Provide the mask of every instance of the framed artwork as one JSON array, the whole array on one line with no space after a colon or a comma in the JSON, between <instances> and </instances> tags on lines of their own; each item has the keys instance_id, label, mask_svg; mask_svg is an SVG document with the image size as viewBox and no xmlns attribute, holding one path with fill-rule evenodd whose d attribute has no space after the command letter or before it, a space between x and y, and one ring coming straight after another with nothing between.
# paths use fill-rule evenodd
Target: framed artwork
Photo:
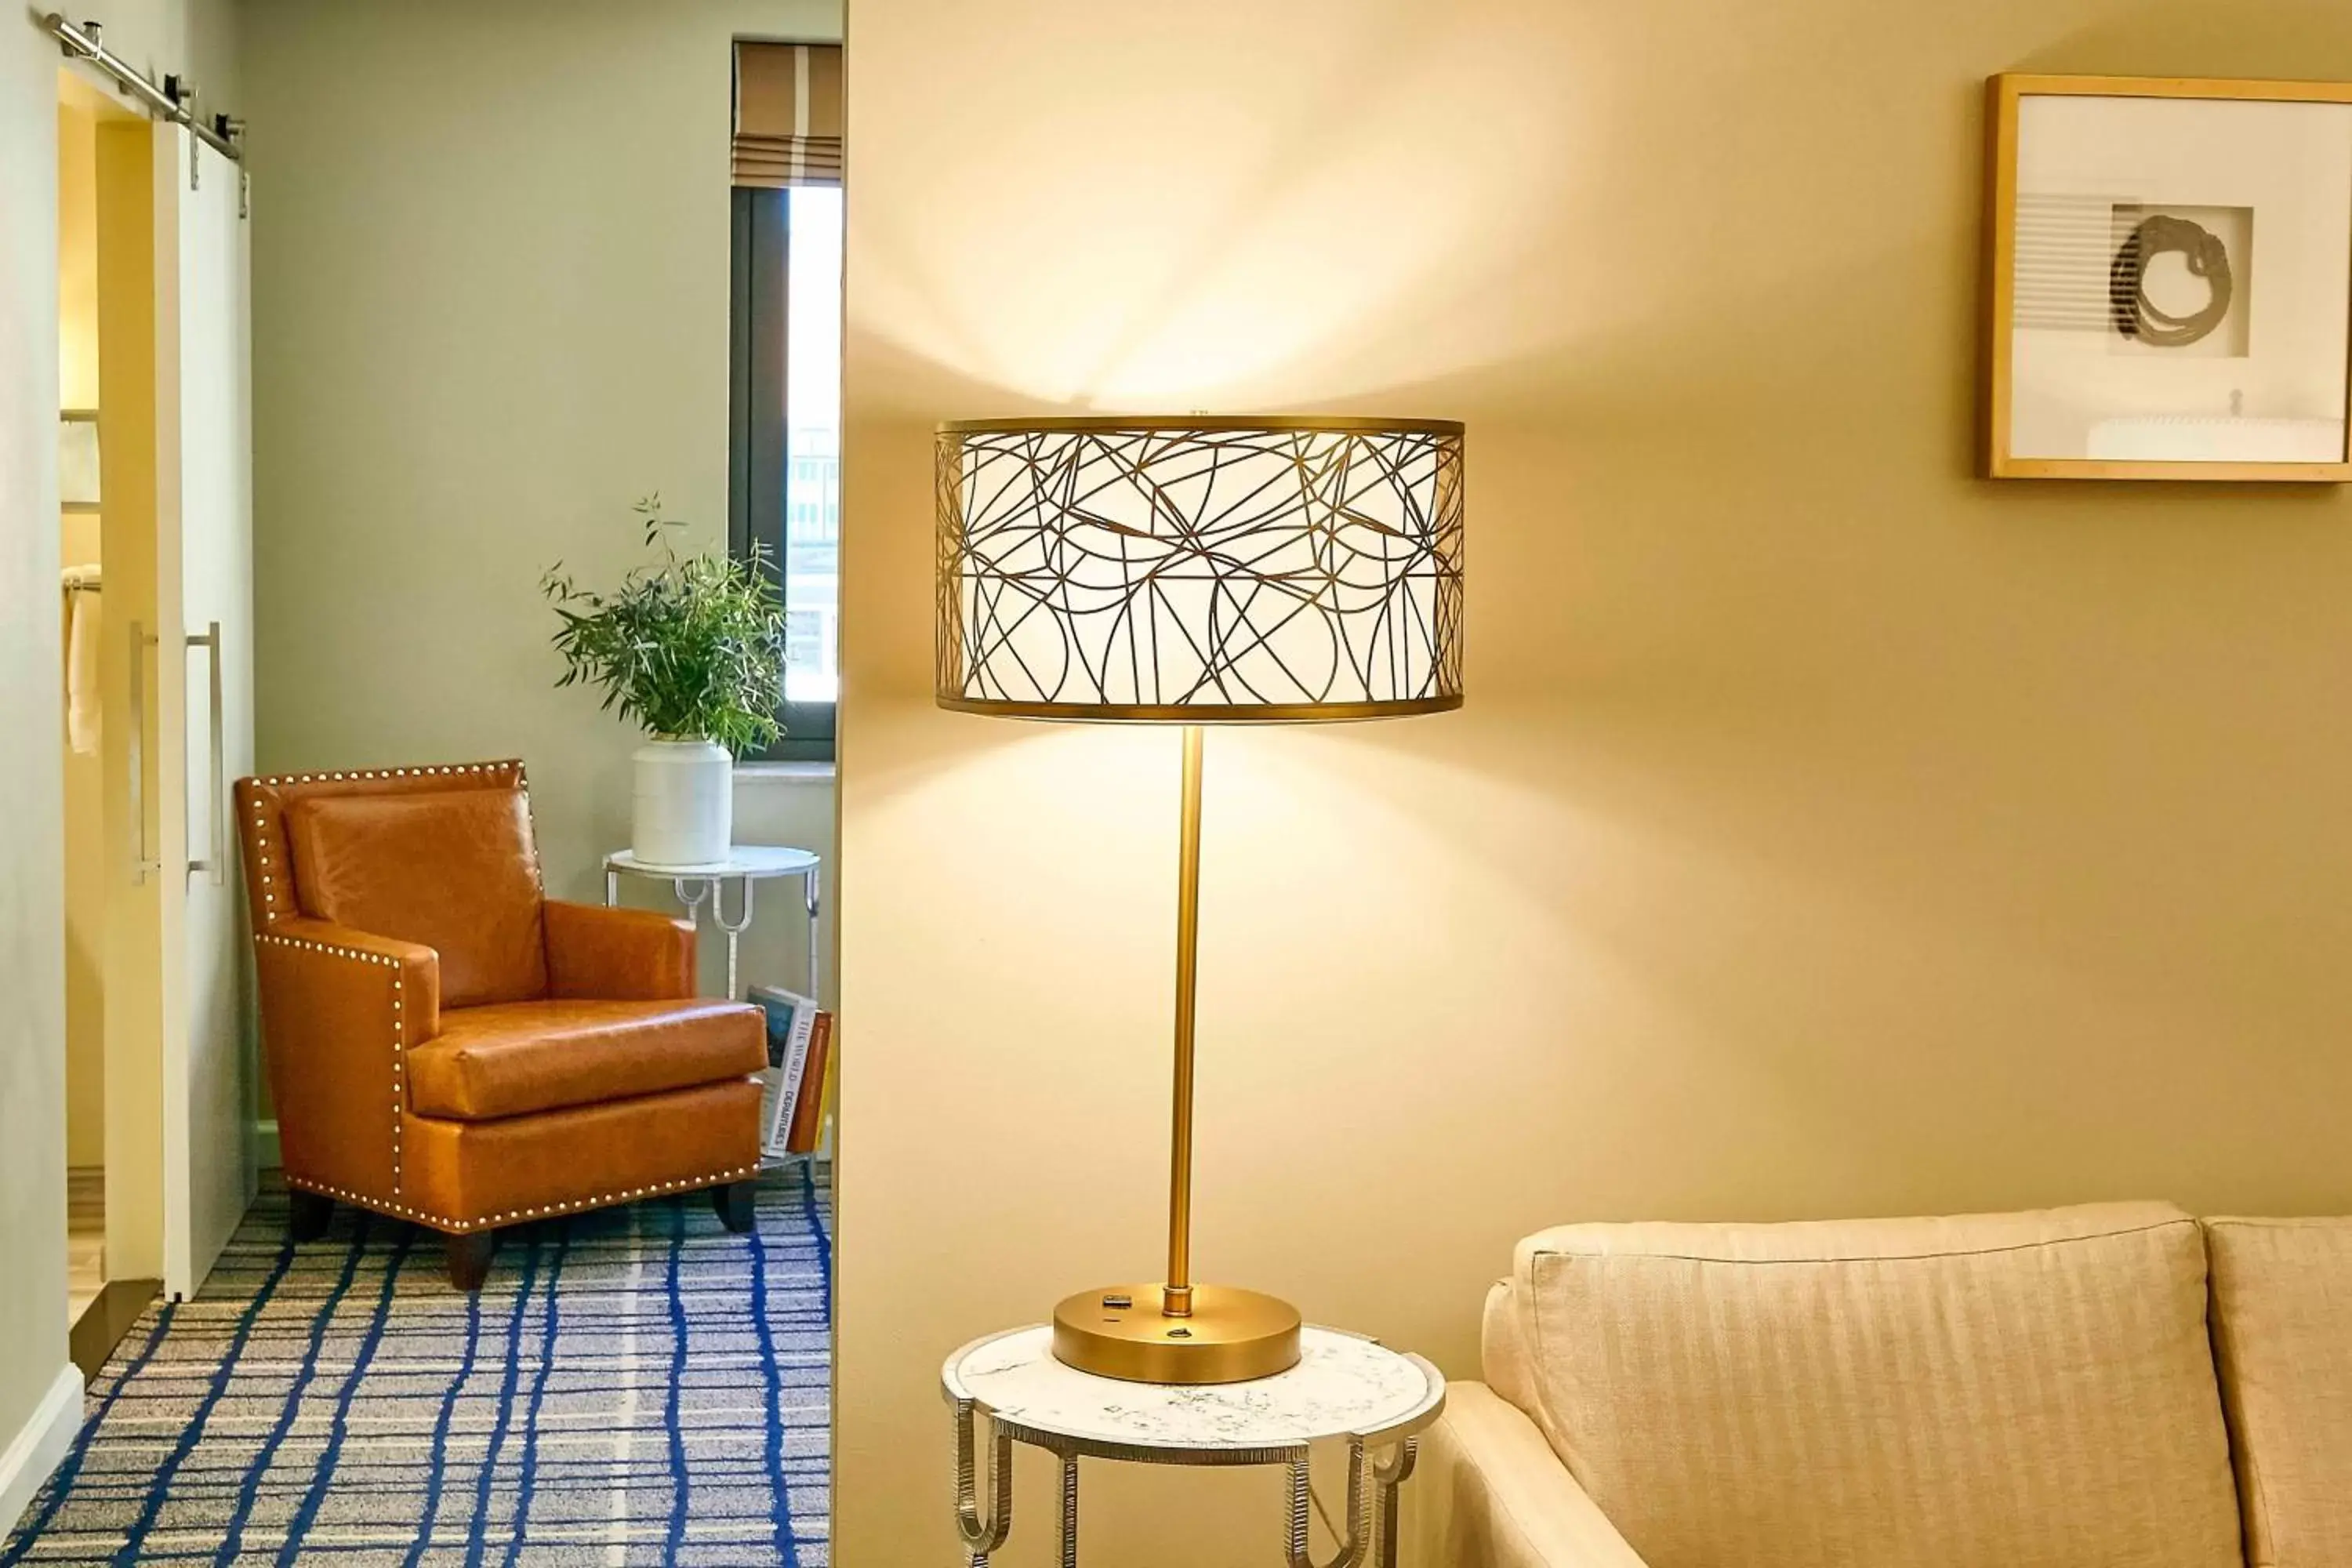
<instances>
[{"instance_id":1,"label":"framed artwork","mask_svg":"<svg viewBox=\"0 0 2352 1568\"><path fill-rule=\"evenodd\" d=\"M2347 384L2352 384L2352 84L2008 74L1989 82L1987 472L1993 478L2344 481L2352 479L2352 447L2347 447Z\"/></svg>"},{"instance_id":2,"label":"framed artwork","mask_svg":"<svg viewBox=\"0 0 2352 1568\"><path fill-rule=\"evenodd\" d=\"M96 410L66 410L60 413L58 472L61 510L66 512L97 513L100 502L100 419Z\"/></svg>"}]
</instances>

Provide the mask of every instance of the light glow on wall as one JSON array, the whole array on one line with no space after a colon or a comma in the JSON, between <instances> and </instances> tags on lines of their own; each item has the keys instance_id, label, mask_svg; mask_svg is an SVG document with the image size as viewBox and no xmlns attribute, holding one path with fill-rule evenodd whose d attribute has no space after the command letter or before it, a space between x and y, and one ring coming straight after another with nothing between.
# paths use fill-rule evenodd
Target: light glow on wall
<instances>
[{"instance_id":1,"label":"light glow on wall","mask_svg":"<svg viewBox=\"0 0 2352 1568\"><path fill-rule=\"evenodd\" d=\"M934 105L908 106L908 119L941 137L922 233L881 231L850 200L858 324L957 379L999 389L1022 402L1127 412L1318 405L1428 378L1430 342L1399 350L1398 319L1429 320L1443 360L1465 368L1530 348L1527 316L1496 308L1493 279L1528 265L1539 240L1538 217L1511 193L1558 179L1559 164L1580 155L1575 83L1533 79L1534 66L1504 29L1455 35L1389 15L1339 34L1313 75L1275 87L1254 79L1275 68L1243 57L1232 61L1234 99L1289 105L1284 115L1206 115L1199 84L1151 72L1072 79L1055 57L1010 49L1006 33L980 14L956 23L955 52L992 82L989 100L1023 105L1022 114L947 127ZM887 83L858 106L866 124L892 124ZM1024 167L1051 167L1053 179L1023 180Z\"/></svg>"}]
</instances>

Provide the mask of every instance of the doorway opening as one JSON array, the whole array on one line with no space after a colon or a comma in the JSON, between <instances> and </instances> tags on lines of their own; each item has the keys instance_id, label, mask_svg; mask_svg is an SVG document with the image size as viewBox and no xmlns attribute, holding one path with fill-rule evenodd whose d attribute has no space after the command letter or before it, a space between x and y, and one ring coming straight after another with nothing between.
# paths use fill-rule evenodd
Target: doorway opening
<instances>
[{"instance_id":1,"label":"doorway opening","mask_svg":"<svg viewBox=\"0 0 2352 1568\"><path fill-rule=\"evenodd\" d=\"M160 965L139 959L153 952L154 893L136 879L134 834L149 787L146 669L131 642L153 626L155 535L152 167L149 124L68 68L58 77L60 561L62 564L67 1069L68 1309L74 1360L89 1377L162 1285L161 1101L154 1092L155 1038L140 1026L161 987Z\"/></svg>"}]
</instances>

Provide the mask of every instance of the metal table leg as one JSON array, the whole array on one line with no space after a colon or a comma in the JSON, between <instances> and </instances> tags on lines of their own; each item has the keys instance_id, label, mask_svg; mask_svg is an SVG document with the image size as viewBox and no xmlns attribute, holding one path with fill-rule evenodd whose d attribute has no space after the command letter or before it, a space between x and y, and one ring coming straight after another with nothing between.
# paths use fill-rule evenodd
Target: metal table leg
<instances>
[{"instance_id":1,"label":"metal table leg","mask_svg":"<svg viewBox=\"0 0 2352 1568\"><path fill-rule=\"evenodd\" d=\"M720 903L720 884L717 878L672 878L673 895L683 907L690 926L698 932L700 928L700 909L707 900L716 912ZM730 939L729 994L731 1000L733 961Z\"/></svg>"},{"instance_id":2,"label":"metal table leg","mask_svg":"<svg viewBox=\"0 0 2352 1568\"><path fill-rule=\"evenodd\" d=\"M1079 1506L1079 1485L1078 1457L1074 1453L1061 1455L1061 1510L1059 1537L1061 1568L1078 1568Z\"/></svg>"},{"instance_id":3,"label":"metal table leg","mask_svg":"<svg viewBox=\"0 0 2352 1568\"><path fill-rule=\"evenodd\" d=\"M956 1434L955 1501L959 1536L967 1552L969 1568L988 1568L989 1558L1007 1539L1013 1521L1012 1470L1009 1436L992 1422L991 1486L992 1500L988 1516L983 1520L978 1507L975 1457L974 1408L971 1400L958 1400L953 1407Z\"/></svg>"},{"instance_id":4,"label":"metal table leg","mask_svg":"<svg viewBox=\"0 0 2352 1568\"><path fill-rule=\"evenodd\" d=\"M1391 1458L1379 1463L1373 1474L1379 1490L1380 1545L1376 1568L1398 1568L1398 1500L1400 1488L1413 1474L1417 1455L1417 1438L1408 1437L1394 1450Z\"/></svg>"},{"instance_id":5,"label":"metal table leg","mask_svg":"<svg viewBox=\"0 0 2352 1568\"><path fill-rule=\"evenodd\" d=\"M1362 1439L1350 1437L1348 1456L1347 1531L1338 1553L1327 1563L1316 1564L1310 1553L1308 1530L1310 1503L1308 1459L1303 1457L1288 1461L1289 1507L1287 1568L1360 1568L1366 1559L1370 1535L1367 1515L1366 1458Z\"/></svg>"},{"instance_id":6,"label":"metal table leg","mask_svg":"<svg viewBox=\"0 0 2352 1568\"><path fill-rule=\"evenodd\" d=\"M1418 1440L1408 1437L1375 1462L1360 1438L1350 1438L1347 1461L1346 1532L1334 1557L1318 1564L1312 1555L1309 1536L1312 1504L1309 1465L1306 1457L1287 1461L1288 1503L1286 1563L1296 1568L1398 1568L1399 1490L1414 1474ZM953 1402L956 1448L954 1500L958 1532L970 1568L989 1568L990 1559L1008 1540L1013 1521L1013 1471L1010 1438L992 1421L987 1512L981 1511L975 1406L969 1399ZM1056 1451L1060 1466L1060 1504L1057 1534L1059 1568L1079 1568L1080 1479L1078 1454Z\"/></svg>"},{"instance_id":7,"label":"metal table leg","mask_svg":"<svg viewBox=\"0 0 2352 1568\"><path fill-rule=\"evenodd\" d=\"M685 908L690 925L699 928L698 910L706 900L716 901L717 880L710 879L672 878L673 894Z\"/></svg>"},{"instance_id":8,"label":"metal table leg","mask_svg":"<svg viewBox=\"0 0 2352 1568\"><path fill-rule=\"evenodd\" d=\"M726 1000L740 1000L738 959L740 935L751 926L754 910L755 879L748 876L740 879L740 906L738 918L730 922L724 914L723 882L715 879L711 885L711 901L715 921L725 935L727 951L727 981Z\"/></svg>"},{"instance_id":9,"label":"metal table leg","mask_svg":"<svg viewBox=\"0 0 2352 1568\"><path fill-rule=\"evenodd\" d=\"M808 919L808 994L813 999L820 998L819 959L820 952L819 922L822 904L819 868L814 866L803 876L804 898Z\"/></svg>"}]
</instances>

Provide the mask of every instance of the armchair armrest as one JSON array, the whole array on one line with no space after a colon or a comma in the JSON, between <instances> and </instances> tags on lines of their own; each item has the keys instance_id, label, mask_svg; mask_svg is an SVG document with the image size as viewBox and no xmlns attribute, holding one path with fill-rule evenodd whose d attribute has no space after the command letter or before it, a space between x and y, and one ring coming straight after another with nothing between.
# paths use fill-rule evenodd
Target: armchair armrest
<instances>
[{"instance_id":1,"label":"armchair armrest","mask_svg":"<svg viewBox=\"0 0 2352 1568\"><path fill-rule=\"evenodd\" d=\"M1406 1491L1413 1520L1414 1562L1451 1568L1643 1568L1643 1562L1580 1486L1528 1416L1480 1383L1450 1384L1445 1413L1423 1441L1419 1481Z\"/></svg>"},{"instance_id":2,"label":"armchair armrest","mask_svg":"<svg viewBox=\"0 0 2352 1568\"><path fill-rule=\"evenodd\" d=\"M697 995L695 932L688 922L649 910L589 905L550 900L543 906L551 996L561 999L633 1000L688 1000Z\"/></svg>"},{"instance_id":3,"label":"armchair armrest","mask_svg":"<svg viewBox=\"0 0 2352 1568\"><path fill-rule=\"evenodd\" d=\"M280 919L254 933L266 1060L279 1120L284 1163L290 1180L390 1202L400 1191L401 1122L407 1107L405 1051L438 1034L440 960L434 949L310 919Z\"/></svg>"}]
</instances>

